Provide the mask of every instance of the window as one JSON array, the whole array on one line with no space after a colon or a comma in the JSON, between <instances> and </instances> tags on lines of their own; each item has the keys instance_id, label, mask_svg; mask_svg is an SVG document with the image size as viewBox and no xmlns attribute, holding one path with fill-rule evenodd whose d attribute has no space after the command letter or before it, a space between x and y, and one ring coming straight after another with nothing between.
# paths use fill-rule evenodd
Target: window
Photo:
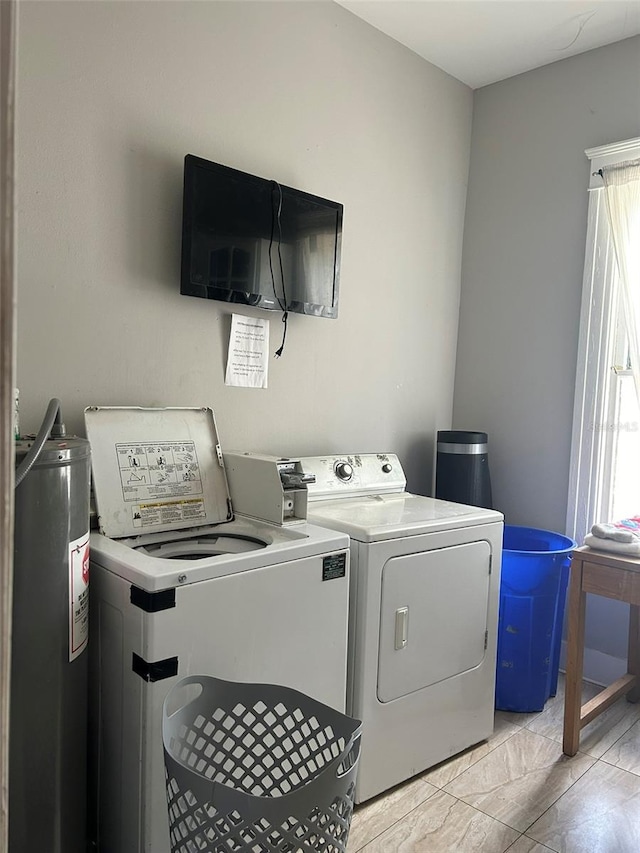
<instances>
[{"instance_id":1,"label":"window","mask_svg":"<svg viewBox=\"0 0 640 853\"><path fill-rule=\"evenodd\" d=\"M640 413L629 361L627 338L623 318L616 262L607 219L602 181L596 173L601 167L640 158L640 138L585 151L591 162L590 194L576 382L567 522L567 532L580 543L595 521L615 520L640 512Z\"/></svg>"},{"instance_id":2,"label":"window","mask_svg":"<svg viewBox=\"0 0 640 853\"><path fill-rule=\"evenodd\" d=\"M640 410L631 372L623 322L617 326L614 349L615 351L611 393L611 410L610 426L607 437L609 442L608 454L611 459L611 471L607 490L609 497L608 506L602 510L601 518L613 520L640 514L640 486L638 476L640 469Z\"/></svg>"}]
</instances>

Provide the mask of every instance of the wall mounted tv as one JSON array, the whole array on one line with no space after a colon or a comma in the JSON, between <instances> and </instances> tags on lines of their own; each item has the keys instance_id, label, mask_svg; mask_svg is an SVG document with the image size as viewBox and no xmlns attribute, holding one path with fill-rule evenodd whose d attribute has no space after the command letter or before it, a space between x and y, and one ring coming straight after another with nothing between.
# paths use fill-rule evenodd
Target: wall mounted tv
<instances>
[{"instance_id":1,"label":"wall mounted tv","mask_svg":"<svg viewBox=\"0 0 640 853\"><path fill-rule=\"evenodd\" d=\"M181 294L277 310L333 318L337 317L343 209L342 204L322 198L188 154L185 158L184 175L181 285Z\"/></svg>"}]
</instances>

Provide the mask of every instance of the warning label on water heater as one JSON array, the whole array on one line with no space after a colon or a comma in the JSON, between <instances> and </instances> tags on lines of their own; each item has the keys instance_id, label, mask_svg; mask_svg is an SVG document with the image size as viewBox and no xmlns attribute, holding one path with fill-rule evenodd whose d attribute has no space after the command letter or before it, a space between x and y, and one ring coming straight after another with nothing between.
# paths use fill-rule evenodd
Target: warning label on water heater
<instances>
[{"instance_id":1,"label":"warning label on water heater","mask_svg":"<svg viewBox=\"0 0 640 853\"><path fill-rule=\"evenodd\" d=\"M89 530L83 536L69 543L69 661L73 660L80 655L87 645L88 641L89 610Z\"/></svg>"}]
</instances>

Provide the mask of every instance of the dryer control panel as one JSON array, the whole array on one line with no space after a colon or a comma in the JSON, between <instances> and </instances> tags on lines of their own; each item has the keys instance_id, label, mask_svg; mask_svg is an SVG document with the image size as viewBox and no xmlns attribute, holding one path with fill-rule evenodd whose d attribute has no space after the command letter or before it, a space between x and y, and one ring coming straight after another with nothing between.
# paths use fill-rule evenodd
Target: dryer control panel
<instances>
[{"instance_id":1,"label":"dryer control panel","mask_svg":"<svg viewBox=\"0 0 640 853\"><path fill-rule=\"evenodd\" d=\"M300 464L305 474L314 476L315 481L308 485L308 497L309 501L339 497L400 493L406 490L406 478L397 455L392 453L369 453L365 454L350 454L307 457L300 458Z\"/></svg>"}]
</instances>

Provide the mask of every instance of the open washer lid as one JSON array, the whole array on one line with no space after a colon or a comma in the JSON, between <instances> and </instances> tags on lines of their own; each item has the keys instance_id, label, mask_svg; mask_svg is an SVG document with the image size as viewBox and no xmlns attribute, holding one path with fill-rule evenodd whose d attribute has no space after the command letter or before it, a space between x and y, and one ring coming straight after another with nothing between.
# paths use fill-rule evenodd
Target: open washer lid
<instances>
[{"instance_id":1,"label":"open washer lid","mask_svg":"<svg viewBox=\"0 0 640 853\"><path fill-rule=\"evenodd\" d=\"M113 539L153 532L176 530L195 526L216 524L232 520L233 514L226 475L213 412L210 408L89 407L85 411L85 425L91 448L94 489L100 532Z\"/></svg>"}]
</instances>

